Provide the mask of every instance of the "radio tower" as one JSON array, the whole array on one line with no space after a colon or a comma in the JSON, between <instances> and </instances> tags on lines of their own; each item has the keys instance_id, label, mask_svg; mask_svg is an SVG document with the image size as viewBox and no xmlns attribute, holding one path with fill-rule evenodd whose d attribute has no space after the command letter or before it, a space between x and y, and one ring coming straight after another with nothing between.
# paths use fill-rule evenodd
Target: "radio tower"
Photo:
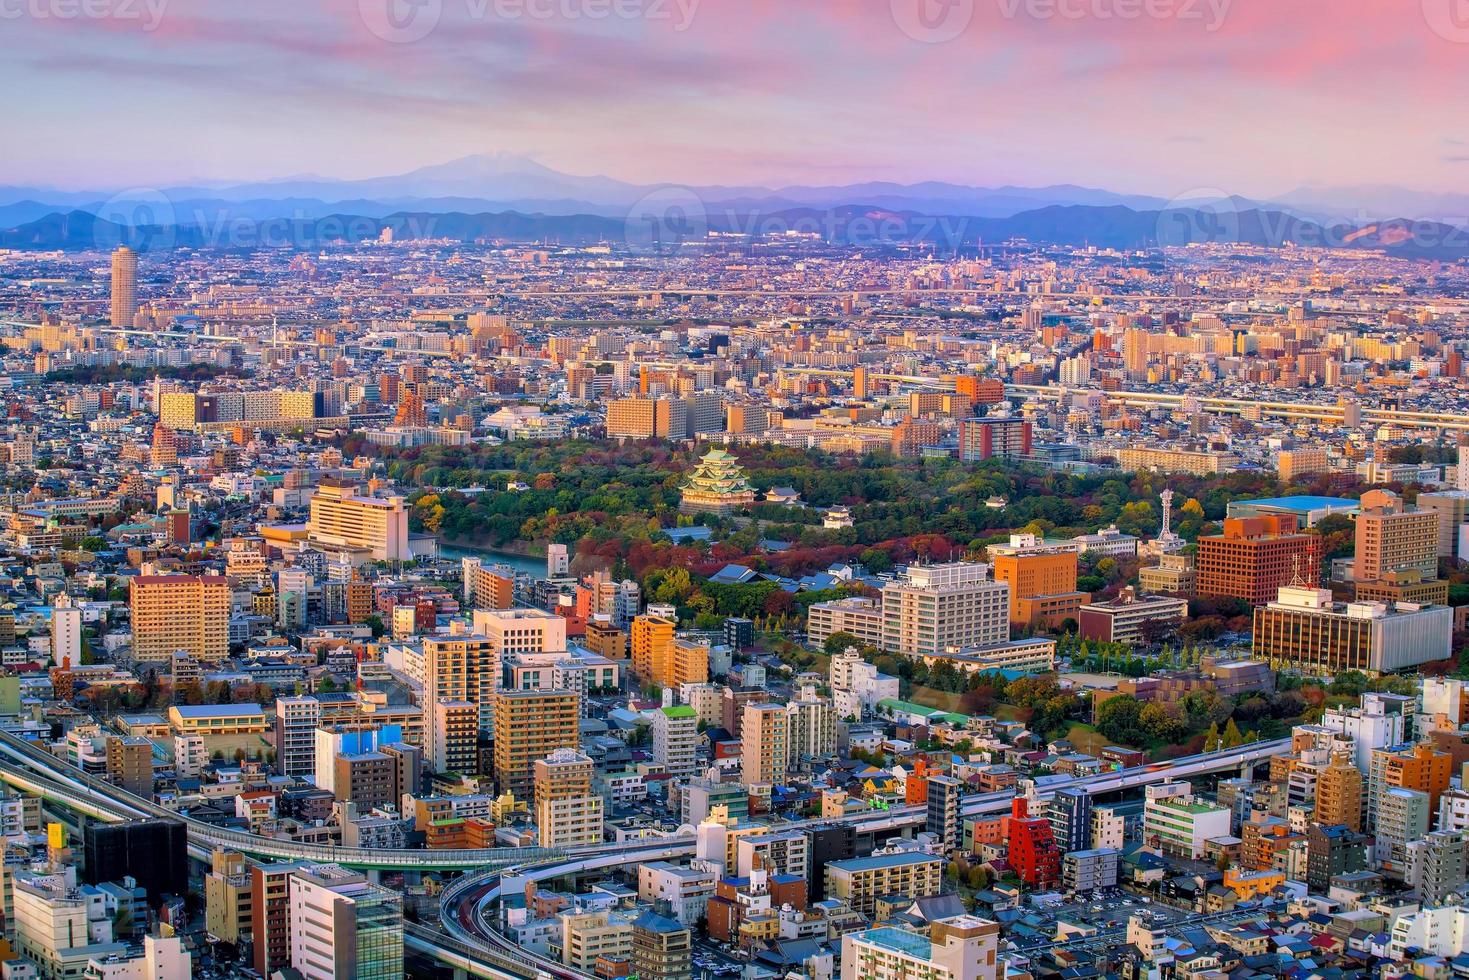
<instances>
[{"instance_id":1,"label":"radio tower","mask_svg":"<svg viewBox=\"0 0 1469 980\"><path fill-rule=\"evenodd\" d=\"M1160 539L1169 540L1171 533L1171 510L1175 492L1170 489L1166 489L1161 492L1160 497L1163 507L1162 525Z\"/></svg>"}]
</instances>

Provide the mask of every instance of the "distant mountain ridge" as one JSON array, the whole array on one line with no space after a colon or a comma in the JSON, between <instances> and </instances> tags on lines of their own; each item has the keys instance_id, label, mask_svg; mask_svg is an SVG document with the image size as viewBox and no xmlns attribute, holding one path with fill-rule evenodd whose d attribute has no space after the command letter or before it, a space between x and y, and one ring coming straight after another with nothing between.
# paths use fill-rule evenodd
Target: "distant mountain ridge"
<instances>
[{"instance_id":1,"label":"distant mountain ridge","mask_svg":"<svg viewBox=\"0 0 1469 980\"><path fill-rule=\"evenodd\" d=\"M1275 247L1289 243L1381 252L1399 258L1457 261L1469 258L1469 230L1448 224L1397 219L1362 224L1313 222L1283 211L1238 206L1243 202L1225 201L1211 206L1138 210L1120 205L1051 205L1004 217L933 214L862 204L827 208L735 209L690 210L690 202L674 197L650 206L646 215L637 206L624 215L401 211L383 215L342 212L289 219L252 217L229 210L178 223L128 225L85 211L53 212L0 231L0 247L19 249L105 249L124 242L143 249L204 248L314 247L340 240L356 242L374 239L390 228L395 240L507 241L564 244L623 243L674 248L702 240L707 232L780 234L789 231L816 235L825 241L856 246L926 245L941 253L1010 241L1132 250L1210 242Z\"/></svg>"}]
</instances>

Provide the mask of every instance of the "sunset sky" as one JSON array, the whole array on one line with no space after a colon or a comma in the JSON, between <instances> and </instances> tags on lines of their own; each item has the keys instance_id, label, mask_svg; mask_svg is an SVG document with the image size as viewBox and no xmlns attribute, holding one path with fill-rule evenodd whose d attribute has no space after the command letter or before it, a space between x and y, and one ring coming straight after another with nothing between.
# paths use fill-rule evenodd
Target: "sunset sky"
<instances>
[{"instance_id":1,"label":"sunset sky","mask_svg":"<svg viewBox=\"0 0 1469 980\"><path fill-rule=\"evenodd\" d=\"M1469 0L452 0L0 0L0 82L6 91L0 182L74 188L115 188L312 174L350 178L396 173L470 154L502 151L529 155L558 170L648 182L784 184L943 180L982 185L1072 183L1170 197L1210 188L1263 197L1298 187L1379 183L1442 191L1469 189L1469 8ZM90 4L93 16L62 17Z\"/></svg>"}]
</instances>

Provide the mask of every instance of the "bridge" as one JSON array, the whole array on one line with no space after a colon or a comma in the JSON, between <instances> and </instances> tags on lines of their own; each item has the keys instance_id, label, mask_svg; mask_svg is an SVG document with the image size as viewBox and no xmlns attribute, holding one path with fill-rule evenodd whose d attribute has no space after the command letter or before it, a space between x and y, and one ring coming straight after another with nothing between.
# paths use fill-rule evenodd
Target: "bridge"
<instances>
[{"instance_id":1,"label":"bridge","mask_svg":"<svg viewBox=\"0 0 1469 980\"><path fill-rule=\"evenodd\" d=\"M493 912L506 878L528 882L546 881L645 861L689 858L695 853L695 836L688 834L562 849L524 848L397 850L326 846L275 839L217 827L145 800L70 765L29 741L0 730L0 781L70 811L108 822L153 818L180 821L186 824L191 855L204 860L218 847L273 860L333 863L368 871L467 871L444 890L439 908L443 932L413 924L405 924L405 947L434 958L464 975L491 978L556 978L560 980L588 980L588 976L513 943L500 931ZM1093 794L1126 791L1157 783L1211 773L1246 770L1290 748L1287 738L1091 776L1049 781L1035 788L1035 797L1043 800L1063 788L1083 787ZM879 833L924 826L927 807L917 805L788 822L779 829L850 822L862 833ZM960 806L964 817L1003 813L1011 807L1014 791L968 796Z\"/></svg>"}]
</instances>

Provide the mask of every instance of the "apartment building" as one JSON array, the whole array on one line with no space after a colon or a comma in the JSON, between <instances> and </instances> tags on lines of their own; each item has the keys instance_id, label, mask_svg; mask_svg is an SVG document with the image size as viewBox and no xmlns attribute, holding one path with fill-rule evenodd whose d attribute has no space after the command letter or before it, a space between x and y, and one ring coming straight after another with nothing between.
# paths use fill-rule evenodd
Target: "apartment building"
<instances>
[{"instance_id":1,"label":"apartment building","mask_svg":"<svg viewBox=\"0 0 1469 980\"><path fill-rule=\"evenodd\" d=\"M532 796L534 761L559 748L576 748L578 743L580 714L580 697L576 692L550 690L546 691L506 691L495 694L493 764L494 774L500 790L514 794L517 799L529 800Z\"/></svg>"},{"instance_id":2,"label":"apartment building","mask_svg":"<svg viewBox=\"0 0 1469 980\"><path fill-rule=\"evenodd\" d=\"M229 653L229 621L233 596L228 580L222 577L177 575L153 576L134 577L128 588L132 627L132 657L140 663L162 664L170 662L175 652L184 651L195 660L212 663L225 659Z\"/></svg>"},{"instance_id":3,"label":"apartment building","mask_svg":"<svg viewBox=\"0 0 1469 980\"><path fill-rule=\"evenodd\" d=\"M989 566L975 563L948 563L936 565L910 566L905 577L882 588L883 649L911 656L940 653L1005 642L1010 638L1010 585L989 579Z\"/></svg>"},{"instance_id":4,"label":"apartment building","mask_svg":"<svg viewBox=\"0 0 1469 980\"><path fill-rule=\"evenodd\" d=\"M874 914L878 898L890 895L902 895L915 899L939 894L942 888L943 862L939 857L920 853L893 853L831 862L826 865L826 893L828 897L848 902L854 910L869 917Z\"/></svg>"}]
</instances>

